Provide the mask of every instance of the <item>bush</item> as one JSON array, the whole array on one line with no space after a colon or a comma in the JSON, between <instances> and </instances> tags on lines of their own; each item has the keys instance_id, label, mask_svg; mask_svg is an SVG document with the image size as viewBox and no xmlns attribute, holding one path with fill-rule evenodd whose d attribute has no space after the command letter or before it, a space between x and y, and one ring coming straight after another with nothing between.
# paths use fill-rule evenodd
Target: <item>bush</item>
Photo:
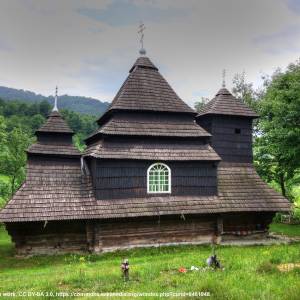
<instances>
[{"instance_id":1,"label":"bush","mask_svg":"<svg viewBox=\"0 0 300 300\"><path fill-rule=\"evenodd\" d=\"M276 223L281 223L281 221L282 213L276 213L273 219L273 222Z\"/></svg>"}]
</instances>

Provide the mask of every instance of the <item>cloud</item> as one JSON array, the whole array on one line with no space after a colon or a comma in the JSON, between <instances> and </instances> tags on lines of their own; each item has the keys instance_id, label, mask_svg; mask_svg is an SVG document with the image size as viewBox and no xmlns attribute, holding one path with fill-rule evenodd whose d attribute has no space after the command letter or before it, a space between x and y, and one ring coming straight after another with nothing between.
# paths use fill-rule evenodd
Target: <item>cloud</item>
<instances>
[{"instance_id":1,"label":"cloud","mask_svg":"<svg viewBox=\"0 0 300 300\"><path fill-rule=\"evenodd\" d=\"M185 10L171 7L167 8L161 8L149 1L141 2L139 3L134 1L124 0L114 0L108 6L103 9L95 9L82 7L77 9L78 13L84 16L86 16L95 20L100 21L111 26L119 26L136 25L139 21L148 22L165 22L170 19L173 19L177 17L181 16L185 13Z\"/></svg>"},{"instance_id":2,"label":"cloud","mask_svg":"<svg viewBox=\"0 0 300 300\"><path fill-rule=\"evenodd\" d=\"M184 0L134 0L130 1L98 0L81 1L77 0L56 0L48 1L26 0L0 1L0 69L6 71L1 73L0 84L33 91L44 94L51 94L58 83L60 92L94 97L106 101L112 100L138 55L139 43L137 28L141 18L146 23L145 46L148 55L181 98L191 105L202 96L211 98L221 86L221 73L223 68L227 69L228 88L234 74L246 70L248 80L259 84L259 72L269 73L277 67L283 67L297 58L299 52L294 52L298 49L300 39L297 30L300 24L299 16L292 12L283 0L225 0Z\"/></svg>"},{"instance_id":3,"label":"cloud","mask_svg":"<svg viewBox=\"0 0 300 300\"><path fill-rule=\"evenodd\" d=\"M287 1L287 5L290 10L295 13L300 14L300 1L298 0L285 0Z\"/></svg>"},{"instance_id":4,"label":"cloud","mask_svg":"<svg viewBox=\"0 0 300 300\"><path fill-rule=\"evenodd\" d=\"M0 36L0 51L7 52L9 52L13 51L13 48L3 40L2 40Z\"/></svg>"},{"instance_id":5,"label":"cloud","mask_svg":"<svg viewBox=\"0 0 300 300\"><path fill-rule=\"evenodd\" d=\"M300 53L300 24L296 26L290 26L278 32L257 37L254 39L254 43L260 46L267 52L271 54L276 55L287 52L294 53Z\"/></svg>"}]
</instances>

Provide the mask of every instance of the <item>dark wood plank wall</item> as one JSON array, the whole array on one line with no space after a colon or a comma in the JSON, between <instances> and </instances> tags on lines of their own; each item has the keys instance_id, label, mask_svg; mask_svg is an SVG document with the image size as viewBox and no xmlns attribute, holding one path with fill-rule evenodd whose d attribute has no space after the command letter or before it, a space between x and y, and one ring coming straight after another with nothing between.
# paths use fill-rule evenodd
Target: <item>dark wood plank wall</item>
<instances>
[{"instance_id":1,"label":"dark wood plank wall","mask_svg":"<svg viewBox=\"0 0 300 300\"><path fill-rule=\"evenodd\" d=\"M152 194L147 194L147 169L154 162L148 161L125 161L103 160L96 160L92 166L93 177L96 199L113 199L131 197L144 197ZM171 168L172 195L217 195L217 168L213 163L197 162L169 162L165 163ZM163 196L168 194L160 194ZM153 194L156 196L159 194Z\"/></svg>"},{"instance_id":2,"label":"dark wood plank wall","mask_svg":"<svg viewBox=\"0 0 300 300\"><path fill-rule=\"evenodd\" d=\"M87 235L85 221L50 221L46 223L42 222L6 223L6 228L12 239L15 244L16 254L20 255L37 254L67 253L72 252L84 252L88 250Z\"/></svg>"},{"instance_id":3,"label":"dark wood plank wall","mask_svg":"<svg viewBox=\"0 0 300 300\"><path fill-rule=\"evenodd\" d=\"M213 235L216 231L216 217L211 215L212 216L185 216L185 220L179 216L175 217L165 217L149 219L150 218L100 222L98 225L97 235L98 247L102 251L110 251L118 249L145 246L153 246L184 243L206 243L211 241Z\"/></svg>"},{"instance_id":4,"label":"dark wood plank wall","mask_svg":"<svg viewBox=\"0 0 300 300\"><path fill-rule=\"evenodd\" d=\"M271 223L274 216L274 213L260 213L256 212L258 213L238 213L224 214L223 219L223 231L225 232L248 231L262 231L267 230L270 223Z\"/></svg>"},{"instance_id":5,"label":"dark wood plank wall","mask_svg":"<svg viewBox=\"0 0 300 300\"><path fill-rule=\"evenodd\" d=\"M155 246L174 244L183 244L188 243L192 244L211 243L213 236L217 235L219 240L262 238L266 237L268 227L275 213L261 213L241 213L201 215L167 216L162 216L118 219L110 220L85 220L63 221L35 222L5 223L6 227L15 244L16 254L21 255L49 254L79 252L94 252L98 253L103 252L134 247ZM235 235L240 230L245 236Z\"/></svg>"},{"instance_id":6,"label":"dark wood plank wall","mask_svg":"<svg viewBox=\"0 0 300 300\"><path fill-rule=\"evenodd\" d=\"M252 120L249 118L245 118L230 116L207 116L199 118L198 123L208 131L212 134L211 141L211 145L215 150L221 157L223 161L232 162L240 162L251 163L253 158L252 151ZM240 133L236 133L236 129L240 131Z\"/></svg>"},{"instance_id":7,"label":"dark wood plank wall","mask_svg":"<svg viewBox=\"0 0 300 300\"><path fill-rule=\"evenodd\" d=\"M36 133L38 142L45 144L68 144L72 143L72 136L71 134L55 133L47 133L43 132L43 133L38 132Z\"/></svg>"}]
</instances>

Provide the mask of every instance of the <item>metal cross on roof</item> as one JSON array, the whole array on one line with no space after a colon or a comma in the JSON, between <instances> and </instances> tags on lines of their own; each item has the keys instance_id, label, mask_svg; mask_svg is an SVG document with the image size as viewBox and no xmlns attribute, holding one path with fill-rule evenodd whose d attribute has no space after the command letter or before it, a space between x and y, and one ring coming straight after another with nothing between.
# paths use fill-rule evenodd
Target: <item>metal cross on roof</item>
<instances>
[{"instance_id":1,"label":"metal cross on roof","mask_svg":"<svg viewBox=\"0 0 300 300\"><path fill-rule=\"evenodd\" d=\"M222 87L225 88L226 84L225 83L226 71L227 70L223 69L222 74Z\"/></svg>"},{"instance_id":2,"label":"metal cross on roof","mask_svg":"<svg viewBox=\"0 0 300 300\"><path fill-rule=\"evenodd\" d=\"M55 97L54 106L52 111L58 111L57 102L58 95L57 97L58 92L58 88L56 85L55 93Z\"/></svg>"},{"instance_id":3,"label":"metal cross on roof","mask_svg":"<svg viewBox=\"0 0 300 300\"><path fill-rule=\"evenodd\" d=\"M146 28L142 21L141 20L139 27L138 34L139 32L140 38L141 48L139 52L141 55L145 55L146 53L146 49L145 51L143 42L144 38L144 31Z\"/></svg>"}]
</instances>

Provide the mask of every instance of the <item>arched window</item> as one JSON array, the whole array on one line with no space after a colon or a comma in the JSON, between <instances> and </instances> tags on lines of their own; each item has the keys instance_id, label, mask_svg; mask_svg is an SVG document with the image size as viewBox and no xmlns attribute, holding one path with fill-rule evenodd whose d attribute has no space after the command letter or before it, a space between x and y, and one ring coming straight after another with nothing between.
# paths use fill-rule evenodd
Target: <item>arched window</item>
<instances>
[{"instance_id":1,"label":"arched window","mask_svg":"<svg viewBox=\"0 0 300 300\"><path fill-rule=\"evenodd\" d=\"M147 173L147 192L150 193L171 193L171 171L169 167L165 164L161 163L155 163L148 168Z\"/></svg>"}]
</instances>

